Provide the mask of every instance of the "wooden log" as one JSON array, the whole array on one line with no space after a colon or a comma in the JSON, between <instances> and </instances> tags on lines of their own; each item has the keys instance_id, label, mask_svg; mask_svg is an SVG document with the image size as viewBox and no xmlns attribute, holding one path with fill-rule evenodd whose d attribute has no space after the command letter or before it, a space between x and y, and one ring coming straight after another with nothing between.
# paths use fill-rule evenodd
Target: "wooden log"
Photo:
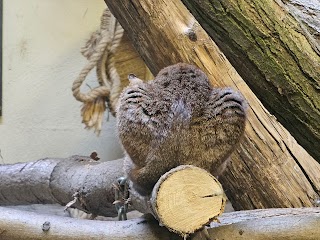
<instances>
[{"instance_id":1,"label":"wooden log","mask_svg":"<svg viewBox=\"0 0 320 240\"><path fill-rule=\"evenodd\" d=\"M262 1L246 0L212 0L198 1L182 0L202 26L223 52L231 63L268 110L274 114L277 118L295 138L316 160L320 163L320 153L319 149L320 143L320 99L319 95L320 83L320 37L320 1L301 0L298 7L294 1L286 1L266 0Z\"/></svg>"},{"instance_id":2,"label":"wooden log","mask_svg":"<svg viewBox=\"0 0 320 240\"><path fill-rule=\"evenodd\" d=\"M232 161L223 177L219 179L226 190L226 194L236 209L246 209L276 207L290 207L313 206L315 199L319 198L320 186L320 180L319 176L320 166L295 140L288 132L263 106L216 45L186 8L181 1L147 0L124 0L120 2L105 0L109 8L122 25L134 45L154 75L163 67L180 62L186 62L196 65L208 74L210 80L214 86L231 86L240 90L250 104L249 116L245 135L239 147L232 156Z\"/></svg>"},{"instance_id":3,"label":"wooden log","mask_svg":"<svg viewBox=\"0 0 320 240\"><path fill-rule=\"evenodd\" d=\"M160 226L156 221L150 219L140 218L124 221L101 221L78 219L71 219L66 217L47 215L0 207L0 239L5 240L83 240L91 239L92 240L107 240L111 239L116 240L137 239L160 240L169 239L173 240L182 238L170 232L165 228ZM212 224L208 230L211 239L244 239L259 240L264 239L281 240L285 239L290 240L306 239L307 240L318 240L320 233L320 212L319 208L303 208L301 209L272 209L256 210L225 213L219 218L221 223ZM203 234L200 232L191 236L191 239L198 240L205 239Z\"/></svg>"},{"instance_id":4,"label":"wooden log","mask_svg":"<svg viewBox=\"0 0 320 240\"><path fill-rule=\"evenodd\" d=\"M165 227L171 231L185 237L204 227L223 213L226 201L222 187L218 180L205 170L191 165L181 165L164 174L158 181L154 187L150 197L141 197L133 188L131 191L131 199L134 208L144 213L150 213L158 220L160 225Z\"/></svg>"},{"instance_id":5,"label":"wooden log","mask_svg":"<svg viewBox=\"0 0 320 240\"><path fill-rule=\"evenodd\" d=\"M119 177L125 176L122 168L123 160L121 159L107 162L95 161L88 157L80 156L73 156L66 159L41 159L37 161L25 163L20 163L9 165L0 165L0 205L11 205L32 204L43 203L41 204L57 203L64 206L75 198L73 196L77 191L78 199L73 206L81 210L95 215L108 216L117 216L117 212L113 204L115 199L114 194L113 185Z\"/></svg>"}]
</instances>

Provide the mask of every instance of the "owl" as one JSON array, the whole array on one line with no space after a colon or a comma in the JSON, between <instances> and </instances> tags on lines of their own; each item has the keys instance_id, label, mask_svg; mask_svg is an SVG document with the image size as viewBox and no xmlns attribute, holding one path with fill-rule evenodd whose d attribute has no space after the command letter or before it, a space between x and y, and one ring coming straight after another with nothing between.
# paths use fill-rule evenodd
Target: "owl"
<instances>
[{"instance_id":1,"label":"owl","mask_svg":"<svg viewBox=\"0 0 320 240\"><path fill-rule=\"evenodd\" d=\"M195 66L183 63L178 63L161 70L153 81L144 82L133 75L129 75L130 85L125 88L120 96L117 112L117 123L118 135L125 152L125 171L132 183L135 190L144 196L150 194L155 184L162 175L171 169L180 165L193 165L205 169L216 176L220 174L222 167L238 143L244 131L246 119L246 101L240 93L229 88L214 88L210 83L206 74Z\"/></svg>"}]
</instances>

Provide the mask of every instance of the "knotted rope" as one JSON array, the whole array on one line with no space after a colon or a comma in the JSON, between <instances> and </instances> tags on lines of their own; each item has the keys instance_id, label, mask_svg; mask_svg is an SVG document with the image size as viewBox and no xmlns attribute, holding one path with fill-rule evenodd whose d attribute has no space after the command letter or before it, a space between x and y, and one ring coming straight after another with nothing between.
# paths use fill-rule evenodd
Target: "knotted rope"
<instances>
[{"instance_id":1,"label":"knotted rope","mask_svg":"<svg viewBox=\"0 0 320 240\"><path fill-rule=\"evenodd\" d=\"M81 50L81 52L89 61L81 71L79 75L74 82L72 88L73 96L79 101L84 103L81 110L82 121L88 129L94 128L94 130L98 135L101 130L104 113L106 109L106 102L111 113L115 116L115 111L120 91L120 78L117 72L114 55L116 49L120 43L123 33L122 27L107 8L103 13L101 20L100 29L94 32L86 44ZM89 73L95 66L98 80L100 86L93 89L86 93L82 93L80 90L81 86Z\"/></svg>"}]
</instances>

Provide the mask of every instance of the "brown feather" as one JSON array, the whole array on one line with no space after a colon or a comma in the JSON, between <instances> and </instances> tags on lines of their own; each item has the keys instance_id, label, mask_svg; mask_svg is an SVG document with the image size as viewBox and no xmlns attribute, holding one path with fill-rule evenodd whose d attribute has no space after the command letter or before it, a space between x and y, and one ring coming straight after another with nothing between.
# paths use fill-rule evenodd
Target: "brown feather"
<instances>
[{"instance_id":1,"label":"brown feather","mask_svg":"<svg viewBox=\"0 0 320 240\"><path fill-rule=\"evenodd\" d=\"M159 72L155 79L149 82L135 81L124 90L120 97L120 102L117 112L117 118L118 134L126 154L125 169L136 190L143 195L149 194L155 184L162 174L179 165L190 164L201 167L216 175L221 174L219 171L234 149L244 131L246 116L246 102L241 94L229 88L213 88L210 84L206 75L199 69L191 65L180 63L165 68Z\"/></svg>"}]
</instances>

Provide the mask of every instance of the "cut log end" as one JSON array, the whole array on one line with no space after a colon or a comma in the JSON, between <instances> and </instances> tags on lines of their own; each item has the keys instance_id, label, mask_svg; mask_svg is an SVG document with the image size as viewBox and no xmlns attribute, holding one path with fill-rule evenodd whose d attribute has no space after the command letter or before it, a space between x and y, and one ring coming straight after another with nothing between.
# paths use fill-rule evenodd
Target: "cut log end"
<instances>
[{"instance_id":1,"label":"cut log end","mask_svg":"<svg viewBox=\"0 0 320 240\"><path fill-rule=\"evenodd\" d=\"M210 222L214 220L224 211L225 201L224 193L221 185L215 177L205 170L194 166L184 165L185 166L180 166L169 171L160 178L153 190L151 200L152 209L159 222L170 230L182 236L186 236L202 228Z\"/></svg>"}]
</instances>

